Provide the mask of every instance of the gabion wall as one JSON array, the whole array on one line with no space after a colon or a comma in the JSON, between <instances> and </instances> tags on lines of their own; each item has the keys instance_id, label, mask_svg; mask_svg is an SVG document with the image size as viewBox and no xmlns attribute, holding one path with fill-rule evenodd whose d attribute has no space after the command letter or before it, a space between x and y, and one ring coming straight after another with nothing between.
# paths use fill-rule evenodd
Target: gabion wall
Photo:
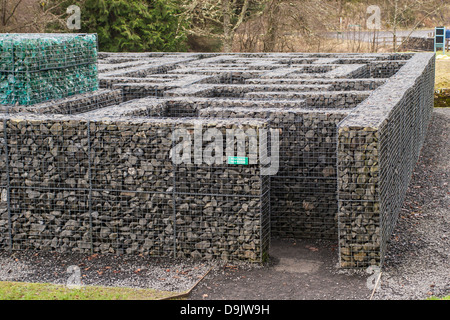
<instances>
[{"instance_id":1,"label":"gabion wall","mask_svg":"<svg viewBox=\"0 0 450 320\"><path fill-rule=\"evenodd\" d=\"M49 100L59 99L78 94L97 90L98 86L97 72L97 36L93 34L0 34L0 105L30 105Z\"/></svg>"},{"instance_id":2,"label":"gabion wall","mask_svg":"<svg viewBox=\"0 0 450 320\"><path fill-rule=\"evenodd\" d=\"M336 158L336 126L348 114L344 111L326 112L292 108L284 109L266 108L207 108L200 111L200 117L237 118L258 118L267 119L270 126L280 130L279 141L279 169L275 175L270 176L271 218L271 231L273 236L288 238L314 238L335 239L337 235L336 213L337 209Z\"/></svg>"},{"instance_id":3,"label":"gabion wall","mask_svg":"<svg viewBox=\"0 0 450 320\"><path fill-rule=\"evenodd\" d=\"M160 256L231 259L262 261L267 257L271 237L332 239L338 241L341 267L362 267L381 264L415 163L421 148L432 109L434 78L434 55L426 53L408 54L317 54L283 53L266 54L100 53L98 69L101 90L28 107L9 107L3 109L1 132L1 174L0 246L14 249L39 249L87 252L140 253ZM229 129L242 129L255 134L247 137L245 148L248 155L253 141L269 145L269 156L279 155L278 169L268 176L266 158L250 164L173 163L172 152L177 145L172 135L177 128L195 136L200 125L200 136L213 128L225 136ZM279 134L279 144L274 148L272 135L261 135L263 131ZM191 159L209 147L201 145L201 151L192 149ZM229 146L224 140L222 150Z\"/></svg>"},{"instance_id":4,"label":"gabion wall","mask_svg":"<svg viewBox=\"0 0 450 320\"><path fill-rule=\"evenodd\" d=\"M233 168L225 165L174 165L170 158L173 146L172 133L177 129L193 130L195 125L203 125L205 129L212 127L225 133L226 129L258 130L267 124L255 120L202 122L189 120L176 120L140 121L136 119L108 121L91 121L80 116L72 118L62 117L52 118L28 115L24 117L18 115L13 118L4 117L0 131L3 138L2 164L6 164L2 177L3 211L0 220L2 231L1 245L16 249L39 249L82 252L138 253L165 256L261 260L267 255L269 234L269 185L259 171L259 164ZM227 178L222 173L228 171Z\"/></svg>"},{"instance_id":5,"label":"gabion wall","mask_svg":"<svg viewBox=\"0 0 450 320\"><path fill-rule=\"evenodd\" d=\"M356 267L376 264L383 260L386 246L395 225L410 179L415 164L417 160L425 137L433 106L434 74L434 58L427 54L416 54L395 76L391 77L383 90L375 91L367 100L362 103L345 119L338 125L338 190L339 212L338 210L340 257L342 266Z\"/></svg>"}]
</instances>

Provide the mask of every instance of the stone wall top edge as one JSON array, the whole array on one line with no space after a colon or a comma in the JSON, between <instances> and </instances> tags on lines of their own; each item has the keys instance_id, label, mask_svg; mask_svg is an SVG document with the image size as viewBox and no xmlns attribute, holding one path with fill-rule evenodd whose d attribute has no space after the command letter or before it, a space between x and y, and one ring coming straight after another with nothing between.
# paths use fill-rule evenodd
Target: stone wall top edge
<instances>
[{"instance_id":1,"label":"stone wall top edge","mask_svg":"<svg viewBox=\"0 0 450 320\"><path fill-rule=\"evenodd\" d=\"M319 114L342 115L347 115L351 112L347 109L317 109L299 108L293 107L295 108L257 108L249 107L251 108L243 107L208 107L199 111L203 114L210 112L214 113L215 112L221 112L225 111L230 112L239 112L258 113L262 112L279 113L292 113L308 115L307 114L315 115Z\"/></svg>"},{"instance_id":2,"label":"stone wall top edge","mask_svg":"<svg viewBox=\"0 0 450 320\"><path fill-rule=\"evenodd\" d=\"M385 121L389 116L393 108L400 102L416 83L418 78L424 73L427 67L435 58L434 53L415 53L400 70L385 83L373 91L370 96L353 109L349 115L339 124L339 127L355 127L353 128L365 127L380 128Z\"/></svg>"},{"instance_id":3,"label":"stone wall top edge","mask_svg":"<svg viewBox=\"0 0 450 320\"><path fill-rule=\"evenodd\" d=\"M96 122L129 124L134 125L147 124L157 126L165 127L178 125L183 126L201 125L207 127L213 127L228 126L232 127L241 126L245 126L266 127L268 123L266 119L240 118L235 119L205 118L156 118L126 117L102 117L95 118L85 117L81 115L68 116L64 115L46 115L22 113L12 115L4 114L0 114L0 122L8 121L15 122L45 123L62 122L78 123Z\"/></svg>"}]
</instances>

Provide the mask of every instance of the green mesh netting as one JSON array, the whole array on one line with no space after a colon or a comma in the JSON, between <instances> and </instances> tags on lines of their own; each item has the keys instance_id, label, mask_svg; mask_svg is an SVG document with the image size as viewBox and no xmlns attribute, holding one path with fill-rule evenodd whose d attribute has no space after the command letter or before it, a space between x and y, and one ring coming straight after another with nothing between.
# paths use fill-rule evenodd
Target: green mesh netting
<instances>
[{"instance_id":1,"label":"green mesh netting","mask_svg":"<svg viewBox=\"0 0 450 320\"><path fill-rule=\"evenodd\" d=\"M7 105L30 105L45 101L62 98L76 94L98 90L97 53L97 34L0 34L0 104Z\"/></svg>"}]
</instances>

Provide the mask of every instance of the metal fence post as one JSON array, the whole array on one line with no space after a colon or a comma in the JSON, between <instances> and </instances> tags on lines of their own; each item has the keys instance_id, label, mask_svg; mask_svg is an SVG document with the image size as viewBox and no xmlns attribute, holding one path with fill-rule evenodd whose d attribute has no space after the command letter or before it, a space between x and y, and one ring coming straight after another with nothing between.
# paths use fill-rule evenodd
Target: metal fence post
<instances>
[{"instance_id":1,"label":"metal fence post","mask_svg":"<svg viewBox=\"0 0 450 320\"><path fill-rule=\"evenodd\" d=\"M174 162L172 157L173 175L173 186L172 190L173 212L173 224L174 244L174 258L176 258L176 250L177 252L176 245L177 236L176 223L176 171L177 167ZM174 143L173 135L172 137L172 149L173 151L175 146ZM175 129L174 125L172 123L172 136L175 131Z\"/></svg>"},{"instance_id":2,"label":"metal fence post","mask_svg":"<svg viewBox=\"0 0 450 320\"><path fill-rule=\"evenodd\" d=\"M12 226L10 196L10 179L9 158L8 146L7 125L7 119L5 118L3 122L4 128L4 143L5 159L5 163L7 179L7 183L6 187L7 193L7 201L8 219L9 241L10 250L14 249L13 248L12 241Z\"/></svg>"},{"instance_id":3,"label":"metal fence post","mask_svg":"<svg viewBox=\"0 0 450 320\"><path fill-rule=\"evenodd\" d=\"M87 123L87 128L88 150L88 172L89 188L88 199L89 221L89 230L90 246L91 254L93 254L93 234L92 213L92 175L91 154L91 145L90 124L90 120L88 120Z\"/></svg>"}]
</instances>

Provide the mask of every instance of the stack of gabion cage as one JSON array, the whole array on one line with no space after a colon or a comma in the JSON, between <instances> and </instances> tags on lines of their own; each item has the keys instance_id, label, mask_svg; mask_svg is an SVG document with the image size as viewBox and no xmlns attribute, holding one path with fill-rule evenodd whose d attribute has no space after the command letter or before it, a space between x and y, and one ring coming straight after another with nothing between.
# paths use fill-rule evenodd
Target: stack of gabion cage
<instances>
[{"instance_id":1,"label":"stack of gabion cage","mask_svg":"<svg viewBox=\"0 0 450 320\"><path fill-rule=\"evenodd\" d=\"M16 106L0 109L4 113L0 133L2 201L0 205L0 246L14 249L40 249L82 252L139 253L159 256L231 259L263 261L267 258L271 237L332 239L338 242L341 267L362 267L381 264L405 194L413 168L424 140L433 105L434 55L426 53L384 54L313 54L291 53L266 54L100 53L99 80L101 90L27 107ZM231 132L244 132L244 143L238 151L239 141L227 139ZM220 154L229 148L239 156L229 161ZM267 146L266 153L254 152L253 146ZM201 158L212 154L219 161L209 162ZM175 161L176 155L182 150L182 161Z\"/></svg>"},{"instance_id":2,"label":"stack of gabion cage","mask_svg":"<svg viewBox=\"0 0 450 320\"><path fill-rule=\"evenodd\" d=\"M93 91L98 88L97 65L97 38L95 34L1 34L0 38L0 105L30 105L45 101L63 98L77 94Z\"/></svg>"}]
</instances>

